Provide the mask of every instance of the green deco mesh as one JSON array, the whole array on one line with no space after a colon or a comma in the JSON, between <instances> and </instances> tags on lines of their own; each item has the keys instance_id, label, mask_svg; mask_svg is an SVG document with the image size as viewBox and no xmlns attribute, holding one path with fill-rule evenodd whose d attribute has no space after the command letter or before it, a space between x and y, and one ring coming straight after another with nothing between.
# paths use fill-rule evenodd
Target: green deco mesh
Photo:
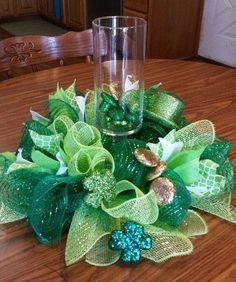
<instances>
[{"instance_id":1,"label":"green deco mesh","mask_svg":"<svg viewBox=\"0 0 236 282\"><path fill-rule=\"evenodd\" d=\"M219 166L217 169L217 173L225 177L225 181L226 181L224 189L224 192L230 192L233 188L233 166L229 160L228 161L228 156L232 147L232 143L230 141L218 139L214 143L207 146L201 157L202 160L207 159L209 159L219 164Z\"/></svg>"},{"instance_id":2,"label":"green deco mesh","mask_svg":"<svg viewBox=\"0 0 236 282\"><path fill-rule=\"evenodd\" d=\"M75 110L75 109L65 102L59 99L49 99L48 104L49 114L49 118L53 120L55 120L58 116L62 115L66 116L71 119L74 123L78 121L79 119L78 113Z\"/></svg>"},{"instance_id":3,"label":"green deco mesh","mask_svg":"<svg viewBox=\"0 0 236 282\"><path fill-rule=\"evenodd\" d=\"M144 258L145 257L159 263L168 259L168 258L178 256L190 254L193 250L193 246L191 242L186 236L181 233L177 231L169 232L162 229L151 226L146 226L145 228L145 232L152 237L152 242L153 246L150 250L146 250L142 252Z\"/></svg>"},{"instance_id":4,"label":"green deco mesh","mask_svg":"<svg viewBox=\"0 0 236 282\"><path fill-rule=\"evenodd\" d=\"M26 121L25 124L23 131L23 134L18 147L23 149L22 154L23 157L28 160L31 160L31 152L33 148L35 145L30 135L30 130L31 130L38 133L38 134L45 135L49 135L49 136L53 134L54 133L50 130L44 125L36 121L32 120L28 121Z\"/></svg>"},{"instance_id":5,"label":"green deco mesh","mask_svg":"<svg viewBox=\"0 0 236 282\"><path fill-rule=\"evenodd\" d=\"M69 212L71 208L68 204L73 205L73 201L69 201L69 192L74 184L79 181L79 177L64 177L49 175L51 176L44 177L37 185L34 190L32 199L31 210L29 216L30 223L36 234L40 242L47 244L59 241L64 230L67 227L71 220L73 213Z\"/></svg>"},{"instance_id":6,"label":"green deco mesh","mask_svg":"<svg viewBox=\"0 0 236 282\"><path fill-rule=\"evenodd\" d=\"M146 149L146 143L142 141L135 139L132 140L126 139L116 143L112 145L110 151L113 157L115 164L115 170L114 174L117 181L123 180L125 179L130 181L136 185L136 186L141 187L145 184L146 180L146 175L148 171L147 167L138 162L134 154L135 149L141 147Z\"/></svg>"},{"instance_id":7,"label":"green deco mesh","mask_svg":"<svg viewBox=\"0 0 236 282\"><path fill-rule=\"evenodd\" d=\"M7 175L1 181L5 184L1 186L1 196L4 203L11 209L21 213L26 214L30 211L33 192L35 187L42 177L48 174L45 170L25 169L20 169L13 171Z\"/></svg>"},{"instance_id":8,"label":"green deco mesh","mask_svg":"<svg viewBox=\"0 0 236 282\"><path fill-rule=\"evenodd\" d=\"M159 212L159 216L158 221L174 226L178 226L181 222L186 214L188 210L191 205L191 198L190 194L183 183L180 177L173 171L169 169L162 175L173 181L176 187L176 195L173 201L169 204L160 207Z\"/></svg>"},{"instance_id":9,"label":"green deco mesh","mask_svg":"<svg viewBox=\"0 0 236 282\"><path fill-rule=\"evenodd\" d=\"M119 229L119 221L110 217L106 213L99 209L93 208L82 203L80 207L75 211L68 236L65 255L66 264L69 265L75 262L83 257L87 252L91 250L98 240L107 234L109 234L115 229ZM101 257L101 261L105 260ZM91 258L91 254L89 257Z\"/></svg>"}]
</instances>

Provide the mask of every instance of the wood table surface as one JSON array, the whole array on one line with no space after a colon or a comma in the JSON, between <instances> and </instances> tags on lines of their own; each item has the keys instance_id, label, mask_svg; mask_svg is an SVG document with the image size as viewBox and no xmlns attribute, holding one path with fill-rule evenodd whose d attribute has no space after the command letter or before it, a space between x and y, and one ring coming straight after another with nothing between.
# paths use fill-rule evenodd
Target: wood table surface
<instances>
[{"instance_id":1,"label":"wood table surface","mask_svg":"<svg viewBox=\"0 0 236 282\"><path fill-rule=\"evenodd\" d=\"M91 266L82 261L65 268L64 258L65 236L60 245L48 246L40 244L36 239L30 227L23 221L0 226L0 281L92 281L101 281L106 282L115 281L188 281L236 281L236 225L230 223L208 214L201 212L208 224L209 230L208 234L191 239L194 245L194 250L191 255L173 258L161 264L156 264L145 259L138 265L126 265L119 263L109 267L99 267ZM161 81L164 89L173 90L186 101L186 117L191 121L202 119L210 119L215 125L217 134L236 142L236 69L204 63L172 60L148 60L145 65L145 84L146 88ZM72 83L75 77L77 81L77 89L82 90L93 87L93 71L91 65L79 64L38 72L7 80L0 83L0 151L14 151L21 134L22 123L30 117L29 108L43 113L46 103L48 93L54 91L58 80L64 88ZM236 150L235 145L230 157L236 158ZM233 203L236 203L236 193L234 193Z\"/></svg>"}]
</instances>

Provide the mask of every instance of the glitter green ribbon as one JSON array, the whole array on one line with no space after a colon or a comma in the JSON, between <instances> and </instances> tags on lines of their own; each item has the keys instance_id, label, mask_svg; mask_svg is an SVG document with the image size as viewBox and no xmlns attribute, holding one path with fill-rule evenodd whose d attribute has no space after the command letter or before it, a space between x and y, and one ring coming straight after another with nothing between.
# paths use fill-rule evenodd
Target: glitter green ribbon
<instances>
[{"instance_id":1,"label":"glitter green ribbon","mask_svg":"<svg viewBox=\"0 0 236 282\"><path fill-rule=\"evenodd\" d=\"M177 97L172 95L168 92L166 91L162 91L157 89L150 92L150 89L146 91L144 107L144 117L151 120L156 122L164 126L165 127L172 129L173 128L177 128L178 126L177 124L180 119L184 109L184 103Z\"/></svg>"}]
</instances>

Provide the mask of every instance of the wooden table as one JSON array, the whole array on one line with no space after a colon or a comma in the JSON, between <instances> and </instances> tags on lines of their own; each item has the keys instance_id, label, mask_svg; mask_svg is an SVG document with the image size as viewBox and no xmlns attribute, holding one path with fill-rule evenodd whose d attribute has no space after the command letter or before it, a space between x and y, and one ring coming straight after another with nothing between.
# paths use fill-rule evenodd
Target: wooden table
<instances>
[{"instance_id":1,"label":"wooden table","mask_svg":"<svg viewBox=\"0 0 236 282\"><path fill-rule=\"evenodd\" d=\"M156 264L146 260L137 265L124 265L120 263L109 267L99 268L80 262L65 268L64 257L65 237L59 246L46 246L39 244L29 226L24 221L0 227L0 281L101 281L105 282L112 281L212 281L236 281L236 226L220 219L202 212L202 214L208 223L209 231L208 235L193 238L194 250L193 254L188 256L173 258L164 263ZM186 102L186 116L191 121L202 119L210 119L216 126L217 134L236 142L236 70L229 68L208 64L195 62L168 60L148 60L145 66L145 74L146 88L161 81L164 89L175 90ZM11 79L0 83L0 151L15 150L17 142L20 138L22 123L30 117L29 112L30 106L34 110L43 112L48 93L54 90L58 80L64 87L72 83L73 79L77 78L77 88L82 90L93 86L92 66L81 64L48 70ZM236 157L235 147L230 157ZM234 205L236 199L234 192Z\"/></svg>"}]
</instances>

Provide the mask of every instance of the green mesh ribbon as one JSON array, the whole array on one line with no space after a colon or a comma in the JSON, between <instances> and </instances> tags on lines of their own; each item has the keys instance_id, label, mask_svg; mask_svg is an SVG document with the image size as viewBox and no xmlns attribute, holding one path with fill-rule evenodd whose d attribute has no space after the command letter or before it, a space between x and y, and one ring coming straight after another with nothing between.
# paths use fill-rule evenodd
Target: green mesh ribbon
<instances>
[{"instance_id":1,"label":"green mesh ribbon","mask_svg":"<svg viewBox=\"0 0 236 282\"><path fill-rule=\"evenodd\" d=\"M45 177L39 181L35 188L33 192L30 212L29 215L29 220L31 225L34 230L39 241L45 244L50 244L59 241L63 232L68 225L71 219L71 213L68 213L69 198L68 191L73 184L77 183L77 186L80 180L78 177L63 177L51 175Z\"/></svg>"},{"instance_id":2,"label":"green mesh ribbon","mask_svg":"<svg viewBox=\"0 0 236 282\"><path fill-rule=\"evenodd\" d=\"M134 186L131 182L123 180L117 183L115 190L117 194L115 199L108 204L104 203L102 204L102 208L106 213L115 218L124 218L143 224L150 224L154 223L157 219L159 214L158 207L156 203L155 195L154 191L150 191L150 192L144 195L141 190Z\"/></svg>"},{"instance_id":3,"label":"green mesh ribbon","mask_svg":"<svg viewBox=\"0 0 236 282\"><path fill-rule=\"evenodd\" d=\"M143 125L140 131L137 133L135 138L139 139L147 143L157 143L159 137L163 137L167 135L168 134L168 130L157 122L155 122L144 120Z\"/></svg>"},{"instance_id":4,"label":"green mesh ribbon","mask_svg":"<svg viewBox=\"0 0 236 282\"><path fill-rule=\"evenodd\" d=\"M186 214L188 210L191 205L191 197L182 180L175 172L169 169L162 175L172 180L174 183L176 187L176 195L173 201L169 204L159 207L159 216L158 221L174 226L179 226L181 222Z\"/></svg>"},{"instance_id":5,"label":"green mesh ribbon","mask_svg":"<svg viewBox=\"0 0 236 282\"><path fill-rule=\"evenodd\" d=\"M65 136L69 130L74 124L72 120L68 117L64 115L59 115L50 126L51 130L56 134L63 134L61 135Z\"/></svg>"},{"instance_id":6,"label":"green mesh ribbon","mask_svg":"<svg viewBox=\"0 0 236 282\"><path fill-rule=\"evenodd\" d=\"M165 91L163 91L157 90L155 94L151 94L151 95L146 94L145 98L146 102L144 108L144 117L152 120L159 123L165 127L170 128L178 128L177 123L179 120L181 116L184 109L184 103L178 98Z\"/></svg>"},{"instance_id":7,"label":"green mesh ribbon","mask_svg":"<svg viewBox=\"0 0 236 282\"><path fill-rule=\"evenodd\" d=\"M85 146L77 152L70 160L68 164L68 171L69 175L81 175L85 176L92 172L93 171L99 171L101 172L105 170L109 170L114 171L114 161L112 156L108 151L101 147L93 147L91 146L86 148Z\"/></svg>"},{"instance_id":8,"label":"green mesh ribbon","mask_svg":"<svg viewBox=\"0 0 236 282\"><path fill-rule=\"evenodd\" d=\"M22 150L22 156L26 159L30 161L31 161L31 154L32 150L35 146L35 145L30 135L30 130L31 130L41 135L48 135L48 136L53 134L53 132L44 125L36 121L32 120L28 121L26 121L25 124L23 131L23 135L20 141L18 148L21 148Z\"/></svg>"},{"instance_id":9,"label":"green mesh ribbon","mask_svg":"<svg viewBox=\"0 0 236 282\"><path fill-rule=\"evenodd\" d=\"M75 109L65 102L59 99L53 99L49 97L48 103L49 117L52 120L54 120L61 115L66 116L72 120L75 124L78 120L79 122L79 116Z\"/></svg>"},{"instance_id":10,"label":"green mesh ribbon","mask_svg":"<svg viewBox=\"0 0 236 282\"><path fill-rule=\"evenodd\" d=\"M31 208L31 204L33 192L35 187L43 176L48 176L48 171L44 169L38 168L32 168L30 169L18 169L11 172L2 176L0 184L1 205L3 209L0 210L0 216L3 222L5 221L7 222L14 221L14 218L22 218L28 215Z\"/></svg>"},{"instance_id":11,"label":"green mesh ribbon","mask_svg":"<svg viewBox=\"0 0 236 282\"><path fill-rule=\"evenodd\" d=\"M83 148L87 148L88 146L101 147L102 147L101 140L101 136L99 130L94 127L87 124L83 122L77 122L70 128L64 139L64 149L67 155L71 157L75 154L81 149Z\"/></svg>"},{"instance_id":12,"label":"green mesh ribbon","mask_svg":"<svg viewBox=\"0 0 236 282\"><path fill-rule=\"evenodd\" d=\"M176 132L176 141L180 141L184 143L184 145L183 149L197 149L200 147L206 146L207 145L212 144L215 139L215 129L213 123L208 120L201 120L190 124L185 127L184 127Z\"/></svg>"},{"instance_id":13,"label":"green mesh ribbon","mask_svg":"<svg viewBox=\"0 0 236 282\"><path fill-rule=\"evenodd\" d=\"M91 103L86 104L85 111L85 117L86 123L88 123L90 125L94 126L96 125L95 116L95 111L94 113L95 106L94 102L89 102Z\"/></svg>"},{"instance_id":14,"label":"green mesh ribbon","mask_svg":"<svg viewBox=\"0 0 236 282\"><path fill-rule=\"evenodd\" d=\"M179 224L178 230L186 236L189 237L191 237L205 234L208 232L208 228L206 223L202 217L196 212L192 210L188 210L188 211L180 225Z\"/></svg>"},{"instance_id":15,"label":"green mesh ribbon","mask_svg":"<svg viewBox=\"0 0 236 282\"><path fill-rule=\"evenodd\" d=\"M110 151L113 157L115 164L115 169L114 174L118 182L125 179L130 181L139 187L141 187L145 184L146 180L146 175L148 171L147 167L138 162L134 155L134 151L136 148L143 147L145 148L146 146L145 142L138 140L134 139L132 140L126 139L112 145Z\"/></svg>"},{"instance_id":16,"label":"green mesh ribbon","mask_svg":"<svg viewBox=\"0 0 236 282\"><path fill-rule=\"evenodd\" d=\"M195 198L193 199L192 206L202 210L234 223L236 223L236 210L235 208L231 206L231 193L222 193L224 194L215 195L210 197L197 199Z\"/></svg>"},{"instance_id":17,"label":"green mesh ribbon","mask_svg":"<svg viewBox=\"0 0 236 282\"><path fill-rule=\"evenodd\" d=\"M160 228L152 226L146 226L145 229L145 233L151 236L152 237L153 247L149 250L147 250L143 251L143 257L144 257L159 263L164 261L172 257L186 255L190 254L193 250L193 246L190 240L184 235L178 231L171 231L173 232L166 231Z\"/></svg>"},{"instance_id":18,"label":"green mesh ribbon","mask_svg":"<svg viewBox=\"0 0 236 282\"><path fill-rule=\"evenodd\" d=\"M94 246L99 240L108 234L110 234L112 230L119 228L119 220L111 218L108 214L99 209L92 208L91 206L88 206L83 202L80 207L76 210L72 220L67 240L65 255L65 260L67 265L70 265L77 261L87 254ZM101 258L101 261L104 261L104 258ZM115 257L114 261L115 263L116 259Z\"/></svg>"}]
</instances>

